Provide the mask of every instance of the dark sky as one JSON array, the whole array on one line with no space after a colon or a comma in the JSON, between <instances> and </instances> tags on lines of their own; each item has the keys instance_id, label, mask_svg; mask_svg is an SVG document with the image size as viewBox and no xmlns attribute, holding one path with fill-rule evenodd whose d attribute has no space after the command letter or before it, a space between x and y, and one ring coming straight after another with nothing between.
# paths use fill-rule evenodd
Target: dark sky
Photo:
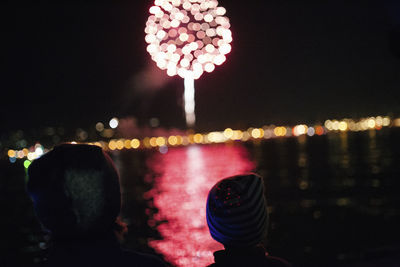
<instances>
[{"instance_id":1,"label":"dark sky","mask_svg":"<svg viewBox=\"0 0 400 267\"><path fill-rule=\"evenodd\" d=\"M234 127L259 126L263 124L309 122L333 118L368 116L400 112L400 5L394 1L319 1L246 1L220 0L220 5L226 7L231 20L233 36L233 50L228 56L227 62L212 73L203 75L196 83L196 107L198 126L200 130L221 129L228 126ZM153 1L138 0L126 1L17 1L1 4L2 16L1 46L3 65L1 79L0 132L12 129L25 129L57 125L69 127L86 127L98 121L105 121L114 116L135 116L143 126L152 117L160 118L161 126L184 128L182 105L183 81L179 78L168 78L165 72L158 71L145 50L144 29L148 9Z\"/></svg>"}]
</instances>

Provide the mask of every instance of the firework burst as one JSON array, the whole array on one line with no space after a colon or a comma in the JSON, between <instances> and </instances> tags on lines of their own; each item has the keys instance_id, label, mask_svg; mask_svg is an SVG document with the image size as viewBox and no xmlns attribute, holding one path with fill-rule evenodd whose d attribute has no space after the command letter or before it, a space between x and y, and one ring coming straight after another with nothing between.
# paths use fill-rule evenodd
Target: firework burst
<instances>
[{"instance_id":1,"label":"firework burst","mask_svg":"<svg viewBox=\"0 0 400 267\"><path fill-rule=\"evenodd\" d=\"M149 9L150 15L147 21L145 30L146 34L145 40L148 43L147 50L160 69L165 70L169 76L173 76L178 75L185 79L185 94L184 92L186 120L188 126L193 126L195 122L194 105L194 80L200 78L204 72L212 72L216 66L223 64L226 60L226 55L231 51L232 33L230 30L230 20L225 16L226 10L224 7L218 6L218 1L214 0L155 0L154 5Z\"/></svg>"}]
</instances>

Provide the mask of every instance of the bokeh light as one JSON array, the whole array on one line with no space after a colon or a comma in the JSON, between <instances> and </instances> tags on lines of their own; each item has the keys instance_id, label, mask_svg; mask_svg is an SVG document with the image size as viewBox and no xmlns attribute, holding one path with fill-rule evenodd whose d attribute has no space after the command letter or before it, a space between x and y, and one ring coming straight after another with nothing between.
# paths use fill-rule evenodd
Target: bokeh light
<instances>
[{"instance_id":1,"label":"bokeh light","mask_svg":"<svg viewBox=\"0 0 400 267\"><path fill-rule=\"evenodd\" d=\"M400 118L396 118L398 119L395 119L393 125L396 127L400 127Z\"/></svg>"},{"instance_id":2,"label":"bokeh light","mask_svg":"<svg viewBox=\"0 0 400 267\"><path fill-rule=\"evenodd\" d=\"M307 131L307 135L310 136L310 137L315 135L316 131L314 127L309 127Z\"/></svg>"},{"instance_id":3,"label":"bokeh light","mask_svg":"<svg viewBox=\"0 0 400 267\"><path fill-rule=\"evenodd\" d=\"M44 154L44 150L42 146L40 145L38 146L36 146L35 150L35 154L39 157L43 155Z\"/></svg>"},{"instance_id":4,"label":"bokeh light","mask_svg":"<svg viewBox=\"0 0 400 267\"><path fill-rule=\"evenodd\" d=\"M155 137L151 137L149 142L151 147L156 147L157 145L157 138Z\"/></svg>"},{"instance_id":5,"label":"bokeh light","mask_svg":"<svg viewBox=\"0 0 400 267\"><path fill-rule=\"evenodd\" d=\"M219 6L218 0L155 0L154 5L149 10L150 15L146 23L145 32L146 33L145 40L148 45L146 49L159 68L167 71L168 76L173 76L178 75L184 78L191 72L194 79L200 78L204 71L211 72L215 69L215 65L221 65L227 60L225 55L230 52L232 48L230 44L233 40L228 17L224 16L226 13L226 9Z\"/></svg>"},{"instance_id":6,"label":"bokeh light","mask_svg":"<svg viewBox=\"0 0 400 267\"><path fill-rule=\"evenodd\" d=\"M387 116L379 116L375 117L369 117L356 120L347 118L338 120L326 120L323 125L312 125L300 124L293 127L285 126L266 125L261 128L251 127L244 131L227 128L222 131L216 131L205 133L190 133L186 135L178 135L151 137L141 137L144 139L112 139L109 141L97 141L87 142L86 144L97 146L109 151L128 149L142 149L157 148L162 153L168 153L168 146L184 146L196 144L214 144L231 142L236 141L246 142L250 140L268 139L278 137L285 137L306 135L310 137L316 135L320 136L334 132L344 132L351 131L355 132L362 131L377 131L381 130L385 127L400 127L400 118L391 118ZM13 163L20 159L25 159L32 161L40 157L49 150L39 143L29 147L14 149L7 149L4 151L7 155L9 160ZM107 131L112 129L104 129L102 133ZM69 144L78 144L74 141Z\"/></svg>"},{"instance_id":7,"label":"bokeh light","mask_svg":"<svg viewBox=\"0 0 400 267\"><path fill-rule=\"evenodd\" d=\"M102 122L98 122L95 127L98 132L102 132L104 129L104 124Z\"/></svg>"},{"instance_id":8,"label":"bokeh light","mask_svg":"<svg viewBox=\"0 0 400 267\"><path fill-rule=\"evenodd\" d=\"M26 160L25 159L24 164L25 169L28 169L31 163L31 161L30 160Z\"/></svg>"},{"instance_id":9,"label":"bokeh light","mask_svg":"<svg viewBox=\"0 0 400 267\"><path fill-rule=\"evenodd\" d=\"M224 136L228 139L232 138L232 137L234 133L232 129L230 128L228 128L224 130Z\"/></svg>"},{"instance_id":10,"label":"bokeh light","mask_svg":"<svg viewBox=\"0 0 400 267\"><path fill-rule=\"evenodd\" d=\"M12 158L16 157L16 151L14 150L8 150L8 157Z\"/></svg>"},{"instance_id":11,"label":"bokeh light","mask_svg":"<svg viewBox=\"0 0 400 267\"><path fill-rule=\"evenodd\" d=\"M124 148L127 149L131 149L132 148L131 143L131 141L129 140L125 140L124 143Z\"/></svg>"},{"instance_id":12,"label":"bokeh light","mask_svg":"<svg viewBox=\"0 0 400 267\"><path fill-rule=\"evenodd\" d=\"M197 144L201 144L204 140L204 139L203 135L198 133L199 134L195 134L193 137L194 142Z\"/></svg>"},{"instance_id":13,"label":"bokeh light","mask_svg":"<svg viewBox=\"0 0 400 267\"><path fill-rule=\"evenodd\" d=\"M274 132L275 136L280 137L286 136L287 132L288 132L286 128L281 126L282 127L276 127L274 130Z\"/></svg>"},{"instance_id":14,"label":"bokeh light","mask_svg":"<svg viewBox=\"0 0 400 267\"><path fill-rule=\"evenodd\" d=\"M118 150L122 150L124 147L124 140L121 139L121 140L116 141L116 147Z\"/></svg>"},{"instance_id":15,"label":"bokeh light","mask_svg":"<svg viewBox=\"0 0 400 267\"><path fill-rule=\"evenodd\" d=\"M119 124L119 120L116 118L112 118L109 123L109 126L113 129L117 128Z\"/></svg>"},{"instance_id":16,"label":"bokeh light","mask_svg":"<svg viewBox=\"0 0 400 267\"><path fill-rule=\"evenodd\" d=\"M131 142L131 147L135 149L139 148L140 146L140 140L136 139L132 139Z\"/></svg>"},{"instance_id":17,"label":"bokeh light","mask_svg":"<svg viewBox=\"0 0 400 267\"><path fill-rule=\"evenodd\" d=\"M108 148L113 151L114 150L117 148L116 141L115 140L111 140L108 145Z\"/></svg>"},{"instance_id":18,"label":"bokeh light","mask_svg":"<svg viewBox=\"0 0 400 267\"><path fill-rule=\"evenodd\" d=\"M257 129L252 129L251 132L251 136L256 139L261 138L263 137L264 133L263 129L261 129L255 128Z\"/></svg>"},{"instance_id":19,"label":"bokeh light","mask_svg":"<svg viewBox=\"0 0 400 267\"><path fill-rule=\"evenodd\" d=\"M166 141L164 137L158 137L157 139L156 137L156 142L157 146L161 147L166 145Z\"/></svg>"},{"instance_id":20,"label":"bokeh light","mask_svg":"<svg viewBox=\"0 0 400 267\"><path fill-rule=\"evenodd\" d=\"M338 127L340 131L346 131L348 128L348 123L345 121L341 121L340 123L339 121L339 125Z\"/></svg>"},{"instance_id":21,"label":"bokeh light","mask_svg":"<svg viewBox=\"0 0 400 267\"><path fill-rule=\"evenodd\" d=\"M294 136L298 136L303 135L308 133L308 129L307 125L301 124L302 125L298 125L294 127L292 131Z\"/></svg>"}]
</instances>

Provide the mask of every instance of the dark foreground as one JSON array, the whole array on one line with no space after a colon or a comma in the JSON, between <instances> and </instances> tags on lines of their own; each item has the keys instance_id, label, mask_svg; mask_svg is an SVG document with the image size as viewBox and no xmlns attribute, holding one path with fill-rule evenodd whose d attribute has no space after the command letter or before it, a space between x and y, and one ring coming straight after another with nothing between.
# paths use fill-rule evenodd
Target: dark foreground
<instances>
[{"instance_id":1,"label":"dark foreground","mask_svg":"<svg viewBox=\"0 0 400 267\"><path fill-rule=\"evenodd\" d=\"M126 236L124 246L138 250L163 254L166 260L175 265L186 266L203 266L212 260L211 252L220 247L209 237L203 216L204 198L208 190L219 178L245 171L255 171L264 176L271 219L268 241L264 242L271 255L283 257L299 266L400 266L400 232L398 228L400 221L400 198L398 191L400 184L400 133L398 129L357 133L330 134L326 136L291 138L267 140L260 143L235 144L178 148L170 149L165 155L155 151L122 151L112 155L121 173L124 203L122 213L129 226L130 233ZM13 165L1 159L0 164L2 223L1 256L28 262L41 254L38 243L43 247L45 243L31 208L30 202L24 193L24 171L21 161Z\"/></svg>"}]
</instances>

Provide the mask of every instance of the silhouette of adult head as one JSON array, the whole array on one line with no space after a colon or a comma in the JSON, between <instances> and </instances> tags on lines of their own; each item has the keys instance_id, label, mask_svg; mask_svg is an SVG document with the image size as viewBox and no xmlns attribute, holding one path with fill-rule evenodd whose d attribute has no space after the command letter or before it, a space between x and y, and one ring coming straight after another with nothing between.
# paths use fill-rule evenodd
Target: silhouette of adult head
<instances>
[{"instance_id":1,"label":"silhouette of adult head","mask_svg":"<svg viewBox=\"0 0 400 267\"><path fill-rule=\"evenodd\" d=\"M47 267L92 266L166 266L161 260L154 256L148 254L125 250L121 248L114 232L124 229L118 220L121 203L119 176L110 157L100 148L96 146L63 144L55 148L32 163L28 170L29 179L27 189L32 198L37 215L44 227L51 231L53 240L51 247L47 252L47 256L42 259L42 264Z\"/></svg>"},{"instance_id":2,"label":"silhouette of adult head","mask_svg":"<svg viewBox=\"0 0 400 267\"><path fill-rule=\"evenodd\" d=\"M119 176L111 159L102 149L96 146L64 144L58 146L32 163L28 170L29 179L27 189L33 200L35 210L39 219L45 227L52 232L54 238L71 238L94 235L109 232L113 229L115 222L120 211L121 199Z\"/></svg>"}]
</instances>

